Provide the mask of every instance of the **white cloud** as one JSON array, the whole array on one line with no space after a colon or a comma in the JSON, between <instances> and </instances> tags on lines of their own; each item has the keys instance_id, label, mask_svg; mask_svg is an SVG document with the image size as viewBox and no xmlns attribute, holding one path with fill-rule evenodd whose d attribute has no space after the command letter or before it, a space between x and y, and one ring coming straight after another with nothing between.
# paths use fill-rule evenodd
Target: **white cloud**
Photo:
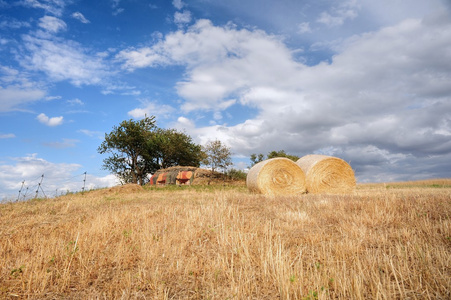
<instances>
[{"instance_id":1,"label":"white cloud","mask_svg":"<svg viewBox=\"0 0 451 300\"><path fill-rule=\"evenodd\" d=\"M1 22L0 23L0 28L4 28L19 29L23 27L28 27L32 26L28 22L15 20L14 19L12 20L5 20Z\"/></svg>"},{"instance_id":2,"label":"white cloud","mask_svg":"<svg viewBox=\"0 0 451 300\"><path fill-rule=\"evenodd\" d=\"M77 131L80 132L90 137L95 138L102 140L104 139L105 135L105 133L100 131L95 131L84 129L79 130Z\"/></svg>"},{"instance_id":3,"label":"white cloud","mask_svg":"<svg viewBox=\"0 0 451 300\"><path fill-rule=\"evenodd\" d=\"M52 127L61 125L63 122L63 118L62 116L58 117L52 117L50 118L43 113L42 113L38 115L36 119L41 123L48 126Z\"/></svg>"},{"instance_id":4,"label":"white cloud","mask_svg":"<svg viewBox=\"0 0 451 300\"><path fill-rule=\"evenodd\" d=\"M0 87L0 97L3 101L0 101L0 112L4 112L18 110L23 110L26 104L34 102L40 100L45 96L46 92L42 90L38 89L22 89L13 87L9 87L3 88Z\"/></svg>"},{"instance_id":5,"label":"white cloud","mask_svg":"<svg viewBox=\"0 0 451 300\"><path fill-rule=\"evenodd\" d=\"M147 100L148 99L142 99L141 102L142 106L143 107L134 109L128 112L128 115L132 116L134 118L143 118L147 115L148 116L154 116L162 118L166 118L170 117L175 110L176 109L171 106L167 105L161 105L155 102Z\"/></svg>"},{"instance_id":6,"label":"white cloud","mask_svg":"<svg viewBox=\"0 0 451 300\"><path fill-rule=\"evenodd\" d=\"M24 46L29 51L18 58L22 66L30 70L41 71L45 72L51 79L57 81L68 80L73 84L77 86L84 85L101 84L102 80L108 77L107 67L104 64L102 59L98 57L89 55L78 43L71 41L66 41L52 40L44 38L40 38L29 35L23 35Z\"/></svg>"},{"instance_id":7,"label":"white cloud","mask_svg":"<svg viewBox=\"0 0 451 300\"><path fill-rule=\"evenodd\" d=\"M49 96L45 97L45 100L50 101L54 100L58 100L62 98L61 96Z\"/></svg>"},{"instance_id":8,"label":"white cloud","mask_svg":"<svg viewBox=\"0 0 451 300\"><path fill-rule=\"evenodd\" d=\"M0 112L24 110L26 109L27 104L43 99L47 92L37 83L30 81L29 75L12 68L0 65Z\"/></svg>"},{"instance_id":9,"label":"white cloud","mask_svg":"<svg viewBox=\"0 0 451 300\"><path fill-rule=\"evenodd\" d=\"M298 25L298 32L301 34L307 33L311 33L312 31L311 26L310 28L310 23L308 22L303 22Z\"/></svg>"},{"instance_id":10,"label":"white cloud","mask_svg":"<svg viewBox=\"0 0 451 300\"><path fill-rule=\"evenodd\" d=\"M44 10L47 12L57 16L61 16L66 4L65 0L41 0L43 1L35 0L23 0L18 2L17 3L17 4L22 5L26 7L39 8Z\"/></svg>"},{"instance_id":11,"label":"white cloud","mask_svg":"<svg viewBox=\"0 0 451 300\"><path fill-rule=\"evenodd\" d=\"M75 105L79 106L83 106L84 104L85 103L81 100L77 98L71 100L67 100L67 103L72 106L76 106Z\"/></svg>"},{"instance_id":12,"label":"white cloud","mask_svg":"<svg viewBox=\"0 0 451 300\"><path fill-rule=\"evenodd\" d=\"M124 8L118 8L114 11L113 12L114 17L115 16L123 12L124 10Z\"/></svg>"},{"instance_id":13,"label":"white cloud","mask_svg":"<svg viewBox=\"0 0 451 300\"><path fill-rule=\"evenodd\" d=\"M60 31L66 30L67 26L65 22L62 20L52 16L45 16L41 18L40 17L38 26L42 28L51 33L56 33Z\"/></svg>"},{"instance_id":14,"label":"white cloud","mask_svg":"<svg viewBox=\"0 0 451 300\"><path fill-rule=\"evenodd\" d=\"M339 48L331 63L323 63L313 66L306 66L294 59L290 50L277 38L257 30L237 30L234 26L218 27L203 19L184 31L180 30L170 34L152 47L121 51L118 57L130 69L163 65L181 65L187 67L184 79L177 83L177 92L184 100L182 107L187 113L201 109L216 111L218 115L226 110L232 114L241 107L250 107L257 110L256 116L242 123L231 126L218 125L196 128L193 121L185 117L179 118L176 126L185 128L201 143L218 137L230 146L239 154L248 154L257 151L266 153L276 147L298 155L321 151L335 151L349 160L353 159L360 169L362 178L370 178L369 172L376 169L362 167L354 158L360 148L372 155L370 149L374 149L386 168L393 164L413 171L414 158L426 161L422 157L444 155L451 152L451 142L448 137L451 130L451 52L448 47L451 36L451 21L449 15L443 14L429 18L407 20L395 25L348 39ZM446 173L434 173L437 177Z\"/></svg>"},{"instance_id":15,"label":"white cloud","mask_svg":"<svg viewBox=\"0 0 451 300\"><path fill-rule=\"evenodd\" d=\"M91 22L87 19L85 17L81 12L74 12L71 16L76 19L85 24L87 24Z\"/></svg>"},{"instance_id":16,"label":"white cloud","mask_svg":"<svg viewBox=\"0 0 451 300\"><path fill-rule=\"evenodd\" d=\"M330 27L333 27L343 25L345 21L349 19L352 20L358 16L358 11L360 8L360 4L355 0L349 0L341 2L337 7L331 7L330 12L323 11L318 18L316 22L322 23Z\"/></svg>"},{"instance_id":17,"label":"white cloud","mask_svg":"<svg viewBox=\"0 0 451 300\"><path fill-rule=\"evenodd\" d=\"M187 129L187 128L192 130L193 129L195 128L195 123L191 120L185 117L181 116L182 117L178 117L176 127L178 128Z\"/></svg>"},{"instance_id":18,"label":"white cloud","mask_svg":"<svg viewBox=\"0 0 451 300\"><path fill-rule=\"evenodd\" d=\"M173 0L172 3L175 8L179 10L181 10L185 5L185 3L181 0Z\"/></svg>"},{"instance_id":19,"label":"white cloud","mask_svg":"<svg viewBox=\"0 0 451 300\"><path fill-rule=\"evenodd\" d=\"M0 201L4 199L16 200L18 196L18 191L21 190L20 200L33 198L36 194L37 187L42 178L42 183L39 189L38 197L55 197L57 190L59 195L68 191L76 192L81 191L84 185L86 190L102 187L110 187L118 184L117 178L113 175L97 176L88 173L86 177L86 182L84 182L85 175L81 165L72 163L54 163L38 157L36 153L21 157L12 158L10 163L5 163L0 166ZM21 185L24 180L24 186Z\"/></svg>"},{"instance_id":20,"label":"white cloud","mask_svg":"<svg viewBox=\"0 0 451 300\"><path fill-rule=\"evenodd\" d=\"M219 106L226 108L235 102L227 97L233 97L237 91L248 89L252 84L263 85L272 84L275 77L287 84L293 80L292 72L302 66L293 62L290 50L285 47L278 38L268 35L261 31L237 30L232 25L225 27L214 27L209 20L200 20L185 31L180 31L167 35L165 39L150 47L121 51L116 58L124 62L124 68L131 70L144 67L154 67L160 65L178 64L187 66L186 81L182 81L177 84L177 92L187 101L183 107L187 112L197 109L214 109Z\"/></svg>"},{"instance_id":21,"label":"white cloud","mask_svg":"<svg viewBox=\"0 0 451 300\"><path fill-rule=\"evenodd\" d=\"M43 143L43 145L51 148L62 149L66 148L70 148L75 147L79 140L73 139L69 139L65 138L60 142L47 142Z\"/></svg>"},{"instance_id":22,"label":"white cloud","mask_svg":"<svg viewBox=\"0 0 451 300\"><path fill-rule=\"evenodd\" d=\"M174 23L181 25L186 24L191 22L191 12L186 10L182 12L175 12L174 17Z\"/></svg>"},{"instance_id":23,"label":"white cloud","mask_svg":"<svg viewBox=\"0 0 451 300\"><path fill-rule=\"evenodd\" d=\"M14 138L16 137L15 134L9 133L11 134L4 134L0 133L0 139L5 139Z\"/></svg>"},{"instance_id":24,"label":"white cloud","mask_svg":"<svg viewBox=\"0 0 451 300\"><path fill-rule=\"evenodd\" d=\"M121 0L112 0L113 15L115 16L123 12L124 10L124 9L119 7L119 4Z\"/></svg>"}]
</instances>

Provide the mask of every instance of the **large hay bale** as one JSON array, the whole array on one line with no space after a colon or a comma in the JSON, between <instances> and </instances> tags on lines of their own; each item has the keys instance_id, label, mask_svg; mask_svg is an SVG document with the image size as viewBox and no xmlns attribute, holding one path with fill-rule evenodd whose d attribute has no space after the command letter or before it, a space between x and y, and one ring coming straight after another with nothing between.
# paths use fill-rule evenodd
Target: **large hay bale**
<instances>
[{"instance_id":1,"label":"large hay bale","mask_svg":"<svg viewBox=\"0 0 451 300\"><path fill-rule=\"evenodd\" d=\"M298 160L296 163L301 167L305 174L306 178L306 185L308 193L319 194L344 194L353 192L356 186L356 182L354 172L349 164L340 158L323 155L306 155Z\"/></svg>"},{"instance_id":2,"label":"large hay bale","mask_svg":"<svg viewBox=\"0 0 451 300\"><path fill-rule=\"evenodd\" d=\"M251 168L247 176L246 181L247 186L250 191L272 196L279 195L298 195L306 192L305 179L304 171L293 161L287 158L272 158L258 163Z\"/></svg>"}]
</instances>

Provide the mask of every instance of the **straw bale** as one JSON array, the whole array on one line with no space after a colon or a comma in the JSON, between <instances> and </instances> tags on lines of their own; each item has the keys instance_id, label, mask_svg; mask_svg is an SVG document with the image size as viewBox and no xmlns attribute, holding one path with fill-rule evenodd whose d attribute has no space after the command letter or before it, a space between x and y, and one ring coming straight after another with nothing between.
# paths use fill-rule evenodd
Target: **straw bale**
<instances>
[{"instance_id":1,"label":"straw bale","mask_svg":"<svg viewBox=\"0 0 451 300\"><path fill-rule=\"evenodd\" d=\"M296 163L289 159L279 157L281 158L272 158L258 163L251 168L247 176L246 181L247 186L250 191L272 196L281 195L298 195L306 192L305 180L305 176L303 171Z\"/></svg>"},{"instance_id":2,"label":"straw bale","mask_svg":"<svg viewBox=\"0 0 451 300\"><path fill-rule=\"evenodd\" d=\"M341 194L352 193L356 186L356 182L354 172L349 164L340 158L323 155L306 155L298 160L296 163L301 167L305 174L306 178L306 185L308 193L319 194Z\"/></svg>"}]
</instances>

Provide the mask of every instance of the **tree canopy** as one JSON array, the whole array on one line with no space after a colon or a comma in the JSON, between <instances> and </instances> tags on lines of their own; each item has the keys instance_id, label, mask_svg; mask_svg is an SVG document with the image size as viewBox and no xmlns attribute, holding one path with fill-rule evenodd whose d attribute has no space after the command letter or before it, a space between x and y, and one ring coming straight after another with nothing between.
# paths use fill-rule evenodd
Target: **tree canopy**
<instances>
[{"instance_id":1,"label":"tree canopy","mask_svg":"<svg viewBox=\"0 0 451 300\"><path fill-rule=\"evenodd\" d=\"M232 165L231 156L231 152L230 148L223 144L218 140L214 140L216 141L211 141L207 143L204 147L202 147L205 154L203 161L203 164L211 167L212 171L216 171L216 169L221 168L225 171L228 166Z\"/></svg>"},{"instance_id":2,"label":"tree canopy","mask_svg":"<svg viewBox=\"0 0 451 300\"><path fill-rule=\"evenodd\" d=\"M157 164L162 168L166 168L177 165L182 166L190 166L199 167L204 156L202 150L201 146L194 143L193 142L191 137L174 129L164 129L158 128L155 132L154 138L148 142L151 144L149 148L156 149L156 156Z\"/></svg>"},{"instance_id":3,"label":"tree canopy","mask_svg":"<svg viewBox=\"0 0 451 300\"><path fill-rule=\"evenodd\" d=\"M156 126L155 116L151 116L137 121L131 119L123 121L118 126L114 126L111 132L105 134L105 139L99 147L97 151L101 154L107 153L111 155L104 160L103 168L110 171L118 176L123 183L135 183L144 184L149 173L153 173L159 169L179 165L199 166L203 156L201 146L193 143L191 137L174 129L161 129Z\"/></svg>"},{"instance_id":4,"label":"tree canopy","mask_svg":"<svg viewBox=\"0 0 451 300\"><path fill-rule=\"evenodd\" d=\"M274 151L275 150L271 151L267 154L266 159L269 159L279 157L283 157L288 158L294 161L296 161L300 158L298 156L287 154L284 150ZM260 162L264 160L265 160L265 158L264 154L256 154L254 153L250 155L251 164L250 167L251 167Z\"/></svg>"}]
</instances>

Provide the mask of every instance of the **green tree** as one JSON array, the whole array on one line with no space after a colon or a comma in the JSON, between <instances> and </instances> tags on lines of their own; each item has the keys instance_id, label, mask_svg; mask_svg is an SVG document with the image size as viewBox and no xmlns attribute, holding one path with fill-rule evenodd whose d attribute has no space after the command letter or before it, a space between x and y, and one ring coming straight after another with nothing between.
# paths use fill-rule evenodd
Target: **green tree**
<instances>
[{"instance_id":1,"label":"green tree","mask_svg":"<svg viewBox=\"0 0 451 300\"><path fill-rule=\"evenodd\" d=\"M148 143L150 149L156 149L156 158L157 164L161 166L161 168L167 168L173 166L190 166L199 167L203 158L204 158L201 146L193 143L192 138L186 134L173 129L163 129L157 128L153 137Z\"/></svg>"},{"instance_id":2,"label":"green tree","mask_svg":"<svg viewBox=\"0 0 451 300\"><path fill-rule=\"evenodd\" d=\"M228 166L232 165L231 158L231 152L230 148L222 144L220 140L214 140L216 141L211 141L206 144L203 148L203 152L206 154L203 160L203 164L211 167L212 171L214 171L218 168L222 168L225 171Z\"/></svg>"},{"instance_id":3,"label":"green tree","mask_svg":"<svg viewBox=\"0 0 451 300\"><path fill-rule=\"evenodd\" d=\"M244 171L232 168L226 172L226 174L230 179L235 180L246 180L247 175Z\"/></svg>"},{"instance_id":4,"label":"green tree","mask_svg":"<svg viewBox=\"0 0 451 300\"><path fill-rule=\"evenodd\" d=\"M272 151L268 153L267 158L267 159L279 157L283 157L288 158L294 161L296 161L300 158L298 156L292 155L287 154L284 150L280 150L278 151Z\"/></svg>"},{"instance_id":5,"label":"green tree","mask_svg":"<svg viewBox=\"0 0 451 300\"><path fill-rule=\"evenodd\" d=\"M110 171L118 176L120 180L126 183L135 183L144 184L145 177L148 173L152 173L159 168L156 158L156 146L147 142L152 139L156 128L154 115L151 117L146 117L140 121L128 120L122 121L118 126L114 126L112 131L105 135L105 139L99 147L97 151L101 154L108 153L112 155L104 160L103 168Z\"/></svg>"},{"instance_id":6,"label":"green tree","mask_svg":"<svg viewBox=\"0 0 451 300\"><path fill-rule=\"evenodd\" d=\"M258 153L258 155L254 153L255 154L251 154L250 158L251 162L250 168L251 167L260 162L264 160L264 155L260 153L259 155Z\"/></svg>"},{"instance_id":7,"label":"green tree","mask_svg":"<svg viewBox=\"0 0 451 300\"><path fill-rule=\"evenodd\" d=\"M267 154L266 159L268 159L279 157L285 157L290 159L296 162L299 158L298 156L288 154L283 150L275 151L273 150ZM251 154L250 157L251 163L250 167L251 167L260 162L264 160L265 160L265 156L264 155L260 153L261 154Z\"/></svg>"}]
</instances>

